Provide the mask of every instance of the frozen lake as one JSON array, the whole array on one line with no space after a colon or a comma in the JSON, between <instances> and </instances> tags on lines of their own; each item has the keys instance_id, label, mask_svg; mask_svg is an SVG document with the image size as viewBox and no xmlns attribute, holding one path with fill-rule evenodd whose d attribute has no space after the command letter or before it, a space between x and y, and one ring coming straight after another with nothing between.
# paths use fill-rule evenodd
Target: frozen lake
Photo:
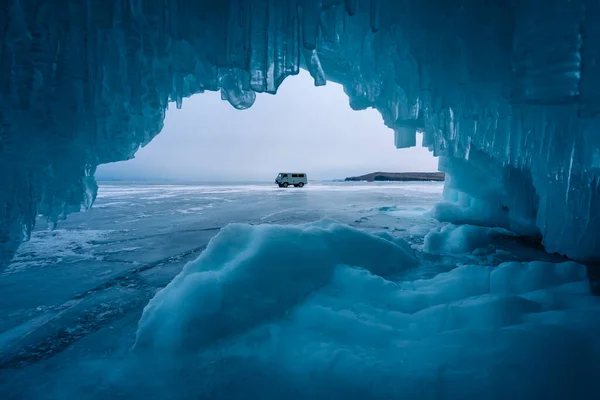
<instances>
[{"instance_id":1,"label":"frozen lake","mask_svg":"<svg viewBox=\"0 0 600 400\"><path fill-rule=\"evenodd\" d=\"M91 211L71 215L53 231L48 231L41 220L30 241L22 245L11 265L0 276L0 399L130 398L137 394L144 398L207 398L216 397L247 398L288 396L305 385L306 376L316 376L313 388L299 397L325 398L357 390L363 397L384 398L384 392L372 388L402 372L411 377L410 382L391 384L394 390L427 398L503 398L484 395L477 387L460 389L461 377L493 358L492 352L514 347L520 351L541 335L549 346L571 346L566 354L543 358L535 346L532 354L550 365L541 373L545 378L572 366L578 373L572 385L530 383L520 393L573 393L573 384L584 392L586 382L598 374L597 346L585 341L598 332L598 326L585 319L598 311L597 300L589 295L584 267L562 259L505 232L475 227L457 229L432 219L427 212L441 199L442 183L313 183L304 188L281 189L269 184L175 185L128 183L101 183L98 199ZM361 232L367 232L365 245L401 253L414 266L397 268L392 275L381 274L355 260L349 265L363 267L369 277L345 276L337 266L324 288L311 282L308 300L295 300L283 314L253 321L251 299L237 304L235 315L248 315L242 331L226 334L230 343L208 343L198 351L191 372L183 361L173 368L161 360L157 382L148 382L153 374L138 368L131 379L130 353L143 307L192 260L198 258L213 237L230 223L289 226L282 231L256 230L257 240L231 229L224 234L235 254L237 246L248 249L266 247L265 254L279 254L265 237L280 237L284 246L291 245L290 257L277 262L283 266L303 265L293 258L294 250L328 237L328 228L302 228L325 217L349 227L347 244L363 245ZM322 322L312 314L318 307L339 311L335 318L352 314L357 319L333 325L331 314ZM150 346L142 355L149 365L169 355ZM476 347L457 353L454 349L474 340L481 340L491 353L484 355ZM152 324L168 325L149 316L149 342L163 344ZM527 361L516 356L501 358L517 370L530 368ZM257 369L271 363L281 376L254 375ZM263 330L279 332L277 357L267 357L275 342ZM243 397L238 389L223 389L244 379L252 379ZM264 294L276 303L294 289ZM182 370L210 381L181 381ZM482 377L489 386L502 387L502 374L496 379ZM255 284L236 278L232 281L243 291ZM273 378L282 385L266 392L264 384ZM371 285L373 292L366 298L360 297L362 285ZM318 357L335 358L338 371ZM340 329L344 332L356 331L356 337L332 334ZM251 339L259 343L240 350L241 343ZM320 259L303 254L310 266ZM505 333L515 327L528 334ZM286 369L292 359L299 360L295 368ZM502 265L493 279L492 267ZM177 323L189 320L187 315L180 315ZM157 300L156 309L169 309ZM189 338L177 344L189 347ZM496 348L489 344L496 340L502 343ZM290 350L304 347L306 354ZM373 263L390 263L389 257ZM445 326L433 328L443 318ZM568 320L571 332L563 332ZM501 368L495 364L486 373ZM433 385L418 391L419 385ZM458 310L448 314L448 306Z\"/></svg>"}]
</instances>

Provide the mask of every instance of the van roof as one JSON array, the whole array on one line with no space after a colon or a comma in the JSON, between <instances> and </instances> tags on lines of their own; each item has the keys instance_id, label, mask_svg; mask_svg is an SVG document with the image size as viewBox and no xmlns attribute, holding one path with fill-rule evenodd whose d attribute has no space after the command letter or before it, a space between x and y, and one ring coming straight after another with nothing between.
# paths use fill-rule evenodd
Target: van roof
<instances>
[{"instance_id":1,"label":"van roof","mask_svg":"<svg viewBox=\"0 0 600 400\"><path fill-rule=\"evenodd\" d=\"M282 174L305 174L307 173L301 172L279 172Z\"/></svg>"}]
</instances>

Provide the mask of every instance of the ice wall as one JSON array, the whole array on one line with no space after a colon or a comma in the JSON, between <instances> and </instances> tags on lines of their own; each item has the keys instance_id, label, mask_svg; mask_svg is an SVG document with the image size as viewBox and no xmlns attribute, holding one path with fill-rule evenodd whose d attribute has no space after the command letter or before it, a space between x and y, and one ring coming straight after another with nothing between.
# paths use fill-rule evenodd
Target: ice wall
<instances>
[{"instance_id":1,"label":"ice wall","mask_svg":"<svg viewBox=\"0 0 600 400\"><path fill-rule=\"evenodd\" d=\"M397 146L414 146L416 130L424 131L424 144L447 160L443 165L450 175L446 199L468 216L481 209L494 216L493 225L504 225L542 237L546 248L583 260L600 260L600 148L598 112L600 108L600 3L596 0L102 0L1 0L0 5L0 247L0 269L22 239L27 237L37 213L45 215L52 225L68 213L90 206L97 190L92 174L99 163L128 159L159 132L169 100L180 106L184 97L207 90L220 90L223 98L240 110L252 106L256 92L275 93L282 80L304 66L321 86L328 79L342 83L355 110L375 106L395 133ZM492 170L493 192L485 193L471 182L484 176Z\"/></svg>"}]
</instances>

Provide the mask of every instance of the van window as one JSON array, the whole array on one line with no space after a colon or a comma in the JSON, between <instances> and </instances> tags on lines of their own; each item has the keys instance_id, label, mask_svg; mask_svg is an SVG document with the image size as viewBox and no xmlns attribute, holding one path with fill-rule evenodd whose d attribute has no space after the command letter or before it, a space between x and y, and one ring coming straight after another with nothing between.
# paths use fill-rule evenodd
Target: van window
<instances>
[{"instance_id":1,"label":"van window","mask_svg":"<svg viewBox=\"0 0 600 400\"><path fill-rule=\"evenodd\" d=\"M288 174L283 174L282 176L283 178L287 178L288 176Z\"/></svg>"},{"instance_id":2,"label":"van window","mask_svg":"<svg viewBox=\"0 0 600 400\"><path fill-rule=\"evenodd\" d=\"M304 178L306 176L304 174L300 174L298 175L300 178Z\"/></svg>"},{"instance_id":3,"label":"van window","mask_svg":"<svg viewBox=\"0 0 600 400\"><path fill-rule=\"evenodd\" d=\"M298 175L299 174L292 174L292 177L296 177L297 179Z\"/></svg>"}]
</instances>

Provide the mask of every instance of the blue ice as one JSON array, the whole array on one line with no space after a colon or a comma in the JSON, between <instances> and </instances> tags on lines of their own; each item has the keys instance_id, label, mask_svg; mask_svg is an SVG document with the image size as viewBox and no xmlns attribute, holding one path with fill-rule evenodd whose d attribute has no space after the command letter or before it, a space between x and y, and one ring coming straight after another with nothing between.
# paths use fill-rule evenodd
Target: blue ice
<instances>
[{"instance_id":1,"label":"blue ice","mask_svg":"<svg viewBox=\"0 0 600 400\"><path fill-rule=\"evenodd\" d=\"M497 266L463 265L426 279L402 279L402 271L421 268L408 243L389 234L371 234L330 220L295 226L231 224L220 232L210 243L205 252L151 300L143 312L133 348L114 379L111 393L168 394L169 398L338 398L477 399L589 398L595 391L599 363L600 301L590 295L584 267L574 262L507 262ZM448 229L453 233L437 241L468 241L473 230ZM437 248L462 251L462 246L448 244Z\"/></svg>"}]
</instances>

